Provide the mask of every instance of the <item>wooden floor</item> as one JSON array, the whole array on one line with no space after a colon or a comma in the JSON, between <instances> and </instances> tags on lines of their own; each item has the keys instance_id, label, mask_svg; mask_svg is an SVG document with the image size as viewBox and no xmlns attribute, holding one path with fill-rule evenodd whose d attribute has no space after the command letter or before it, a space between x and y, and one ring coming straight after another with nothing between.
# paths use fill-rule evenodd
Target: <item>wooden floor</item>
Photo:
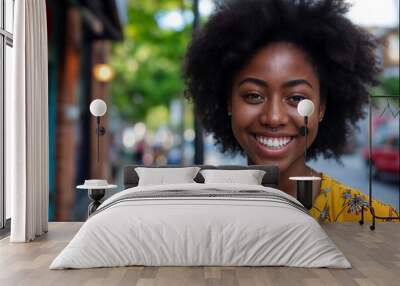
<instances>
[{"instance_id":1,"label":"wooden floor","mask_svg":"<svg viewBox=\"0 0 400 286\"><path fill-rule=\"evenodd\" d=\"M326 231L348 258L352 264L353 268L348 270L332 269L313 269L278 267L132 267L77 270L48 270L50 263L74 235L80 227L82 223L50 223L48 234L31 243L23 244L10 244L8 237L0 241L0 286L35 285L69 286L82 285L125 285L148 286L213 285L239 286L284 285L395 285L400 286L400 223L378 223L376 231L370 231L367 225L361 226L357 224L332 224L323 226Z\"/></svg>"}]
</instances>

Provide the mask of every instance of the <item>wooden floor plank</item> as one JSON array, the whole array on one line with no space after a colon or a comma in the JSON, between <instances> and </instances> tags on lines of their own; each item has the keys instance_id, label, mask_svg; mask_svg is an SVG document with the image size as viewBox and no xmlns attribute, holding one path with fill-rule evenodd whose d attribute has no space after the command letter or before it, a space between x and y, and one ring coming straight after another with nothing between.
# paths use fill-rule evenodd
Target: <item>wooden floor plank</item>
<instances>
[{"instance_id":1,"label":"wooden floor plank","mask_svg":"<svg viewBox=\"0 0 400 286\"><path fill-rule=\"evenodd\" d=\"M366 225L362 226L355 223L322 225L330 237L344 253L352 264L353 269L317 269L278 267L145 267L141 266L74 270L62 270L52 271L48 269L51 262L67 244L81 227L82 223L49 223L49 233L31 243L10 243L8 238L0 240L0 286L16 286L20 285L39 286L108 285L161 286L233 286L302 285L310 286L319 285L357 285L368 286L373 285L398 286L400 269L400 223L384 223L378 224L376 230L372 232Z\"/></svg>"}]
</instances>

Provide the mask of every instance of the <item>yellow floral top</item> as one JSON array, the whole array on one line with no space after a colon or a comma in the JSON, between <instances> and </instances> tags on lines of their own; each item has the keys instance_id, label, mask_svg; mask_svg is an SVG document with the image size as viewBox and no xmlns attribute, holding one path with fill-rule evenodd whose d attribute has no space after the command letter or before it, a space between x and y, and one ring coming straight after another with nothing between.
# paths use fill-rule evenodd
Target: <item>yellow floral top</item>
<instances>
[{"instance_id":1,"label":"yellow floral top","mask_svg":"<svg viewBox=\"0 0 400 286\"><path fill-rule=\"evenodd\" d=\"M369 197L356 189L347 186L322 173L321 190L315 199L313 207L310 212L313 217L323 222L356 222L360 220L362 208L364 205L364 221L371 221L372 217L369 208ZM398 213L393 206L379 202L378 200L372 200L372 204L376 216L385 217L397 217ZM378 218L377 221L381 221Z\"/></svg>"}]
</instances>

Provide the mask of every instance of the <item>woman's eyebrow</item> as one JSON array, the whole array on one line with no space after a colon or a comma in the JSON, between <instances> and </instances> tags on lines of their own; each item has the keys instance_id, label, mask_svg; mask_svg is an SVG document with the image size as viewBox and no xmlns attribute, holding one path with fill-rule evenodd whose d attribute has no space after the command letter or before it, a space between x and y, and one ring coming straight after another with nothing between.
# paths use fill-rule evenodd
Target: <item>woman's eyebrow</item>
<instances>
[{"instance_id":1,"label":"woman's eyebrow","mask_svg":"<svg viewBox=\"0 0 400 286\"><path fill-rule=\"evenodd\" d=\"M283 85L284 88L291 87L292 87L303 84L307 85L311 88L313 89L313 88L312 84L308 81L304 79L293 79L295 80L290 80L285 82Z\"/></svg>"},{"instance_id":2,"label":"woman's eyebrow","mask_svg":"<svg viewBox=\"0 0 400 286\"><path fill-rule=\"evenodd\" d=\"M264 87L268 87L268 85L266 81L256 78L252 77L248 77L242 80L238 83L238 86L240 86L245 83L248 82L253 83L257 85L263 86Z\"/></svg>"},{"instance_id":3,"label":"woman's eyebrow","mask_svg":"<svg viewBox=\"0 0 400 286\"><path fill-rule=\"evenodd\" d=\"M312 84L308 81L304 79L293 79L295 80L290 80L285 82L283 85L284 88L293 87L299 85L304 84L308 86L313 89L313 88ZM239 82L238 85L239 86L243 84L248 82L265 87L268 87L268 83L264 80L252 77L247 77Z\"/></svg>"}]
</instances>

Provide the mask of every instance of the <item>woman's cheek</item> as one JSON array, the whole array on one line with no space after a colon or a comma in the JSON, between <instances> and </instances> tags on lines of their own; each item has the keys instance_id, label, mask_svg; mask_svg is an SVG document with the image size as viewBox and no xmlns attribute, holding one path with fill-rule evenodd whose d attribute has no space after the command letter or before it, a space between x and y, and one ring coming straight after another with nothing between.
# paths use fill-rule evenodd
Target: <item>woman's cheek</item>
<instances>
[{"instance_id":1,"label":"woman's cheek","mask_svg":"<svg viewBox=\"0 0 400 286\"><path fill-rule=\"evenodd\" d=\"M233 105L232 112L232 125L237 131L241 131L246 132L246 130L251 128L253 126L252 125L256 124L260 112L258 107L256 106L251 106L241 103L237 103Z\"/></svg>"},{"instance_id":2,"label":"woman's cheek","mask_svg":"<svg viewBox=\"0 0 400 286\"><path fill-rule=\"evenodd\" d=\"M233 134L240 146L247 152L249 151L250 137L254 128L252 126L256 123L257 118L251 110L247 109L240 110L232 110L231 126Z\"/></svg>"},{"instance_id":3,"label":"woman's cheek","mask_svg":"<svg viewBox=\"0 0 400 286\"><path fill-rule=\"evenodd\" d=\"M249 123L246 117L247 116L233 116L231 122L232 131L234 136L238 142L242 147L243 148L244 147L246 131L247 127Z\"/></svg>"}]
</instances>

